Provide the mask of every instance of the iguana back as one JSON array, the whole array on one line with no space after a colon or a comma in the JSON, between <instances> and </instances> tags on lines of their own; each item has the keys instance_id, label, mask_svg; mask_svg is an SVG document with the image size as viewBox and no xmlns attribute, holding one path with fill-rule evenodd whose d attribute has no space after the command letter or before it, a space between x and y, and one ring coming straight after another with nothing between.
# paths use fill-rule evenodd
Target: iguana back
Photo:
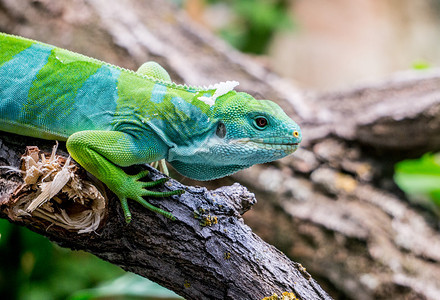
<instances>
[{"instance_id":1,"label":"iguana back","mask_svg":"<svg viewBox=\"0 0 440 300\"><path fill-rule=\"evenodd\" d=\"M190 101L194 96L192 92L171 84L172 88L168 88L168 84L122 68L66 50L23 38L0 33L0 128L5 131L41 138L65 140L75 132L86 130L118 130L121 123L141 117L139 123L144 122L149 119L166 119L173 123L173 106L161 104L166 94L169 99L177 97L185 102Z\"/></svg>"},{"instance_id":2,"label":"iguana back","mask_svg":"<svg viewBox=\"0 0 440 300\"><path fill-rule=\"evenodd\" d=\"M25 135L49 139L58 139L65 140L76 131L95 129L110 130L117 102L117 80L120 75L121 70L72 52L40 43L1 34L0 39L0 125L3 130Z\"/></svg>"}]
</instances>

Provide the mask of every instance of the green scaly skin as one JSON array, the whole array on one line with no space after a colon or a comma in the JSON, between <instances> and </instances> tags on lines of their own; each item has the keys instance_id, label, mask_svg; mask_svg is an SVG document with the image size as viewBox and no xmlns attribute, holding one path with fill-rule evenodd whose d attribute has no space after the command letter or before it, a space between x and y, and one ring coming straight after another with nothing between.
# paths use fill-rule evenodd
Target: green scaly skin
<instances>
[{"instance_id":1,"label":"green scaly skin","mask_svg":"<svg viewBox=\"0 0 440 300\"><path fill-rule=\"evenodd\" d=\"M120 168L137 164L149 163L165 159L179 172L185 176L199 180L209 180L226 176L255 164L277 160L294 152L301 140L301 133L298 125L288 117L278 105L269 100L256 100L250 95L233 91L235 84L230 82L218 84L207 88L184 86L172 83L166 71L153 61L144 64L135 72L105 63L76 53L24 38L0 33L0 130L33 137L67 141L67 148L72 157L88 171L104 183L119 197L127 223L132 219L127 200L132 199L151 210L174 220L173 215L148 203L143 197L164 197L180 194L184 191L155 192L148 189L166 181L145 182L139 181L148 174L144 171L136 175L128 175Z\"/></svg>"}]
</instances>

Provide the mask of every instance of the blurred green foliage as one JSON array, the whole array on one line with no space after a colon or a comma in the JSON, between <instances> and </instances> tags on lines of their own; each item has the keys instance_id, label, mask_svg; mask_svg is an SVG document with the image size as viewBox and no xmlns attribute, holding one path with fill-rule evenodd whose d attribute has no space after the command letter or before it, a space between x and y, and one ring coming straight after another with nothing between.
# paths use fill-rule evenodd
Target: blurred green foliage
<instances>
[{"instance_id":1,"label":"blurred green foliage","mask_svg":"<svg viewBox=\"0 0 440 300\"><path fill-rule=\"evenodd\" d=\"M132 273L126 273L126 274L114 280L103 284L96 288L79 291L69 298L69 300L78 300L101 299L151 299L172 300L183 299L174 293L164 288L157 284L147 280L144 278Z\"/></svg>"},{"instance_id":2,"label":"blurred green foliage","mask_svg":"<svg viewBox=\"0 0 440 300\"><path fill-rule=\"evenodd\" d=\"M417 70L426 70L431 68L431 66L429 62L425 60L421 59L417 59L419 60L414 61L412 65L412 69Z\"/></svg>"},{"instance_id":3,"label":"blurred green foliage","mask_svg":"<svg viewBox=\"0 0 440 300\"><path fill-rule=\"evenodd\" d=\"M395 174L394 179L396 183L408 196L410 200L426 207L430 209L440 217L440 153L436 154L428 153L419 158L419 159L405 160L396 164L395 169Z\"/></svg>"},{"instance_id":4,"label":"blurred green foliage","mask_svg":"<svg viewBox=\"0 0 440 300\"><path fill-rule=\"evenodd\" d=\"M0 299L41 300L72 299L76 300L97 299L181 299L175 294L144 278L125 272L121 269L90 254L82 251L73 251L59 247L44 237L24 228L12 224L0 218ZM99 288L91 289L108 280L109 284Z\"/></svg>"},{"instance_id":5,"label":"blurred green foliage","mask_svg":"<svg viewBox=\"0 0 440 300\"><path fill-rule=\"evenodd\" d=\"M220 35L227 41L236 48L244 52L259 54L265 53L273 35L280 30L293 28L294 23L289 15L288 10L289 1L285 0L229 0L225 1L215 0L207 0L208 4L214 5L218 3L227 4L231 9L234 15L231 22L226 26L220 29Z\"/></svg>"},{"instance_id":6,"label":"blurred green foliage","mask_svg":"<svg viewBox=\"0 0 440 300\"><path fill-rule=\"evenodd\" d=\"M0 219L0 294L6 299L20 299L25 300L30 299L35 300L66 299L69 295L78 290L92 287L104 280L109 280L122 275L124 273L121 269L84 252L74 252L57 246L42 236L28 230L11 224L5 220Z\"/></svg>"}]
</instances>

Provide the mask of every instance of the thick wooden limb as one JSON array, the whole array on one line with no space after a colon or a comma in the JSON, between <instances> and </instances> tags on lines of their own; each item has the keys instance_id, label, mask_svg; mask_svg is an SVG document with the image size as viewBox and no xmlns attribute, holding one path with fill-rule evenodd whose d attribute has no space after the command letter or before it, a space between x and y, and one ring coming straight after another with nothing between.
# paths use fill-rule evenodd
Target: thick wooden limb
<instances>
[{"instance_id":1,"label":"thick wooden limb","mask_svg":"<svg viewBox=\"0 0 440 300\"><path fill-rule=\"evenodd\" d=\"M277 249L261 240L243 221L241 215L256 202L254 195L238 183L209 192L206 188L185 186L173 180L169 181L162 191L183 189L187 192L181 196L164 199L148 199L151 203L173 213L177 220L172 221L147 210L133 201L128 203L133 215L133 222L126 224L119 202L111 196L107 203L106 217L96 231L80 234L76 231L66 230L40 218L15 215L14 204L8 198L20 183L19 178L6 169L1 169L1 205L0 216L27 227L45 236L62 246L78 250L85 250L125 269L151 279L189 299L259 299L284 292L292 292L301 299L331 299L300 264L291 261ZM19 149L24 148L24 143L39 143L42 148L50 149L51 141L35 141L28 138L4 134L0 144L0 155L2 164L18 168L21 155ZM162 175L150 167L152 179L160 179Z\"/></svg>"},{"instance_id":2,"label":"thick wooden limb","mask_svg":"<svg viewBox=\"0 0 440 300\"><path fill-rule=\"evenodd\" d=\"M330 131L345 140L354 140L362 144L386 151L410 152L414 154L419 154L440 149L440 121L439 116L440 112L440 92L438 88L440 84L440 70L433 70L425 71L410 71L396 75L386 81L357 88L347 92L322 95L310 100L311 106L317 109L315 115L318 116L315 122L326 124Z\"/></svg>"}]
</instances>

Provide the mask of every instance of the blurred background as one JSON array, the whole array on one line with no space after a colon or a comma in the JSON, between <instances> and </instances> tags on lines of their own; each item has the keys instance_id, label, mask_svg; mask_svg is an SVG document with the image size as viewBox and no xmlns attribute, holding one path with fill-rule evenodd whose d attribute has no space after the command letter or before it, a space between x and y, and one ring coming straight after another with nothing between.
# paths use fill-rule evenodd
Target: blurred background
<instances>
[{"instance_id":1,"label":"blurred background","mask_svg":"<svg viewBox=\"0 0 440 300\"><path fill-rule=\"evenodd\" d=\"M393 73L415 68L425 68L429 66L438 66L440 62L440 1L436 0L413 1L409 0L359 0L355 1L345 0L242 0L236 1L198 0L189 0L181 2L192 18L218 34L232 45L241 51L264 56L271 68L284 77L292 78L299 87L321 91L339 90L363 82L385 78Z\"/></svg>"},{"instance_id":2,"label":"blurred background","mask_svg":"<svg viewBox=\"0 0 440 300\"><path fill-rule=\"evenodd\" d=\"M404 72L408 70L426 70L440 65L440 0L356 0L231 0L227 1L207 0L169 0L187 13L195 22L224 39L235 48L251 55L302 89L321 92L336 91L371 81L381 80L396 72ZM69 251L52 244L46 239L23 228L11 225L1 218L0 223L0 298L8 299L179 299L176 295L138 277L124 272L118 268L86 253ZM439 183L440 173L437 158L428 155L423 162L413 161L401 164L399 182L402 189L414 187L412 183L415 177L424 183L428 177L431 184L415 191L440 202Z\"/></svg>"}]
</instances>

